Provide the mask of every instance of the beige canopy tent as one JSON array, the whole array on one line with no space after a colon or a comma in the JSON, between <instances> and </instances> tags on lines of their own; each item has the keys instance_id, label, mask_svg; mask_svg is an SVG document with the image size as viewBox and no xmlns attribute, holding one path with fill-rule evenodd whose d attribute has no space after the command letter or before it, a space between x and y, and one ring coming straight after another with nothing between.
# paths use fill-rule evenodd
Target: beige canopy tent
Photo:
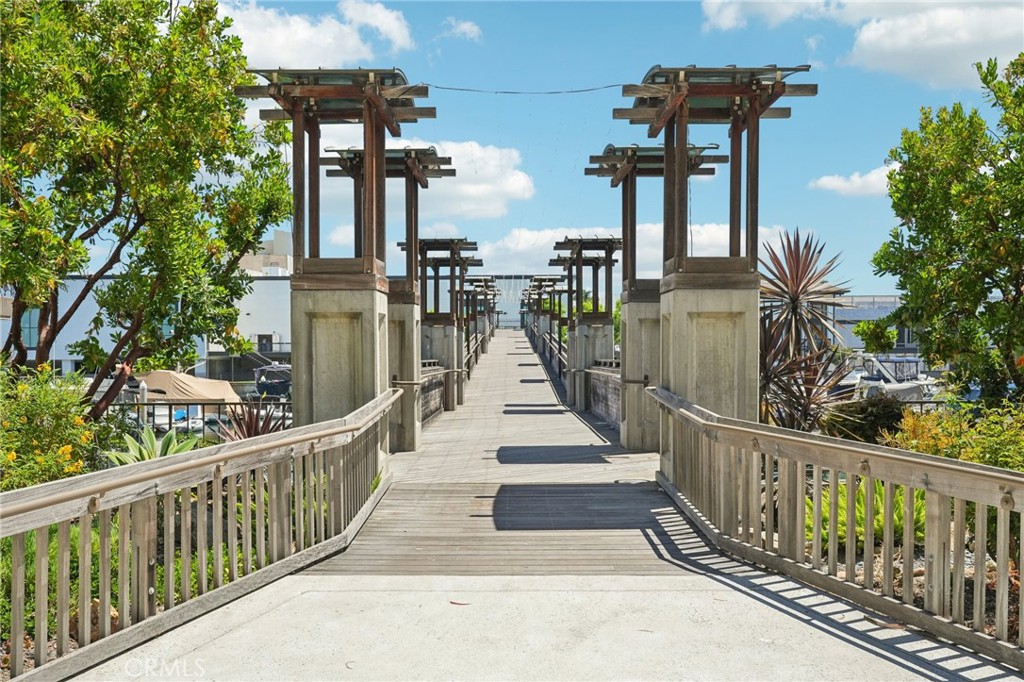
<instances>
[{"instance_id":1,"label":"beige canopy tent","mask_svg":"<svg viewBox=\"0 0 1024 682\"><path fill-rule=\"evenodd\" d=\"M240 398L227 381L207 379L167 370L157 370L135 376L140 383L145 381L147 388L147 401L154 402L192 403L213 402L238 402Z\"/></svg>"}]
</instances>

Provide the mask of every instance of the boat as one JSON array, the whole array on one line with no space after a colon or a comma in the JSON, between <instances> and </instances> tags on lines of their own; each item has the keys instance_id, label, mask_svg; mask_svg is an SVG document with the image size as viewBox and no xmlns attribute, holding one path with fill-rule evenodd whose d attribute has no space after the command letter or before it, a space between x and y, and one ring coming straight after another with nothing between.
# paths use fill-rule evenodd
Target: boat
<instances>
[{"instance_id":1,"label":"boat","mask_svg":"<svg viewBox=\"0 0 1024 682\"><path fill-rule=\"evenodd\" d=\"M881 395L891 395L902 401L913 401L932 400L940 391L941 387L935 379L927 376L920 371L921 361L917 358L888 357L880 358L868 353L856 352L849 359L850 370L837 386L834 392L845 397L860 399Z\"/></svg>"},{"instance_id":2,"label":"boat","mask_svg":"<svg viewBox=\"0 0 1024 682\"><path fill-rule=\"evenodd\" d=\"M265 397L289 400L291 396L291 364L273 363L255 369L255 391L258 397L265 398Z\"/></svg>"}]
</instances>

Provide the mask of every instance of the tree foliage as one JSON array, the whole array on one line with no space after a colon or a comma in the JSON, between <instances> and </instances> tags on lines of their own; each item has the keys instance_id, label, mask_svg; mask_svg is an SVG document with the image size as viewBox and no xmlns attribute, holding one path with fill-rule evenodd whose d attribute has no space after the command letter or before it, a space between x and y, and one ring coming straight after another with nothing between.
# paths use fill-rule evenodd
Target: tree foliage
<instances>
[{"instance_id":1,"label":"tree foliage","mask_svg":"<svg viewBox=\"0 0 1024 682\"><path fill-rule=\"evenodd\" d=\"M214 0L198 0L177 8L172 21L166 0L100 0L80 3L45 0L2 0L2 71L0 85L4 94L3 156L0 171L0 286L13 294L13 320L2 350L15 366L34 366L50 359L55 339L92 295L100 307L85 339L76 345L90 369L98 371L86 394L93 396L108 375L115 380L93 409L93 417L102 413L136 365L167 366L195 355L195 339L202 335L235 351L245 345L236 332L237 310L234 304L251 286L237 266L241 256L256 250L266 229L286 218L290 210L287 168L279 150L288 133L281 127L248 128L244 120L244 103L233 94L234 86L250 82L239 39L226 32L231 20L219 18ZM31 335L22 324L24 312L38 309L38 325ZM82 286L60 300L69 276L82 275Z\"/></svg>"},{"instance_id":2,"label":"tree foliage","mask_svg":"<svg viewBox=\"0 0 1024 682\"><path fill-rule=\"evenodd\" d=\"M913 329L924 354L935 363L952 362L962 369L967 379L976 380L995 373L1004 387L1013 380L1018 396L1024 396L1024 52L1000 74L995 59L977 67L987 100L999 115L994 130L977 110L966 111L959 103L936 111L923 107L918 130L903 130L900 144L890 152L889 191L894 212L901 222L873 258L875 272L896 275L903 302L885 322Z\"/></svg>"}]
</instances>

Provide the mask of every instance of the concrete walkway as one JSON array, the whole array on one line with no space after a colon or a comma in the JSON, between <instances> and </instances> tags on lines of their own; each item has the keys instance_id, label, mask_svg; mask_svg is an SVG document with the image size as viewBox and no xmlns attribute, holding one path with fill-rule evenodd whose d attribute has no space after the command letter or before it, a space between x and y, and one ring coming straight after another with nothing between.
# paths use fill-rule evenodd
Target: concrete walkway
<instances>
[{"instance_id":1,"label":"concrete walkway","mask_svg":"<svg viewBox=\"0 0 1024 682\"><path fill-rule=\"evenodd\" d=\"M81 680L150 679L284 680L289 679L517 679L540 680L634 679L799 680L1018 679L1013 673L974 655L889 624L840 600L719 554L696 533L652 481L658 457L650 453L629 453L610 443L604 426L581 419L561 404L539 362L520 332L500 332L468 385L465 405L427 425L422 451L392 457L395 483L349 550L228 605L80 676Z\"/></svg>"}]
</instances>

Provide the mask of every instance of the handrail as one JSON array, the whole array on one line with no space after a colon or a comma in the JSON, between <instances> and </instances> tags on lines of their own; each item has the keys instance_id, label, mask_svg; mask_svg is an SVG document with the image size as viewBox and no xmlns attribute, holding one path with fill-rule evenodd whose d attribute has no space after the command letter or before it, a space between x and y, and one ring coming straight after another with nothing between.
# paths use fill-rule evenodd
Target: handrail
<instances>
[{"instance_id":1,"label":"handrail","mask_svg":"<svg viewBox=\"0 0 1024 682\"><path fill-rule=\"evenodd\" d=\"M272 448L276 449L362 430L375 420L401 397L403 389L391 389L392 395L358 423L331 428L307 434L303 433L274 440L273 444L262 443L250 445L228 453L219 453L187 461L177 461L172 458L167 460L167 465L156 470L139 472L108 481L101 482L22 502L0 505L0 520L5 520L51 506L87 497L100 497L107 492L166 476L230 461Z\"/></svg>"},{"instance_id":2,"label":"handrail","mask_svg":"<svg viewBox=\"0 0 1024 682\"><path fill-rule=\"evenodd\" d=\"M645 391L676 424L666 447L668 464L658 476L659 482L691 520L722 550L786 574L1024 670L1024 638L1010 627L1011 566L1024 554L1014 544L1018 533L1014 524L1024 523L1024 473L990 466L792 430L719 415L659 387L647 387ZM991 561L996 565L994 575L984 567Z\"/></svg>"},{"instance_id":3,"label":"handrail","mask_svg":"<svg viewBox=\"0 0 1024 682\"><path fill-rule=\"evenodd\" d=\"M812 444L836 451L861 456L866 454L891 461L926 466L945 471L959 473L972 472L1000 482L1024 487L1024 472L1020 472L968 462L947 459L899 449L869 444L851 445L842 439L798 432L786 433L786 429L722 417L657 387L647 387L646 391L659 403L670 409L677 418L681 417L712 432L721 431L757 436L769 436L775 439L802 445Z\"/></svg>"}]
</instances>

